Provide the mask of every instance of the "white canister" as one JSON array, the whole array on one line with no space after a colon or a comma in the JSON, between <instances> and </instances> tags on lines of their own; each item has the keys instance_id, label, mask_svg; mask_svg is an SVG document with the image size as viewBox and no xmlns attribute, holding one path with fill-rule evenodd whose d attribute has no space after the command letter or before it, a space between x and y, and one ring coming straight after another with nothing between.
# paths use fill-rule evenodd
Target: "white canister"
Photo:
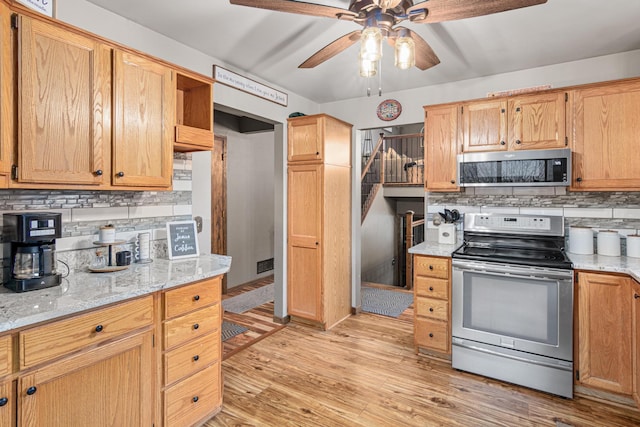
<instances>
[{"instance_id":1,"label":"white canister","mask_svg":"<svg viewBox=\"0 0 640 427\"><path fill-rule=\"evenodd\" d=\"M456 244L456 225L452 223L445 223L438 226L438 243L443 244Z\"/></svg>"},{"instance_id":2,"label":"white canister","mask_svg":"<svg viewBox=\"0 0 640 427\"><path fill-rule=\"evenodd\" d=\"M632 235L627 235L627 256L629 257L640 258L640 235L636 234Z\"/></svg>"},{"instance_id":3,"label":"white canister","mask_svg":"<svg viewBox=\"0 0 640 427\"><path fill-rule=\"evenodd\" d=\"M614 230L602 230L598 232L597 241L597 251L599 255L612 256L620 256L621 253L620 248L620 236L618 232Z\"/></svg>"},{"instance_id":4,"label":"white canister","mask_svg":"<svg viewBox=\"0 0 640 427\"><path fill-rule=\"evenodd\" d=\"M589 255L593 254L594 247L593 246L594 235L592 229L588 227L581 227L578 226L569 228L569 252L576 254L580 254Z\"/></svg>"},{"instance_id":5,"label":"white canister","mask_svg":"<svg viewBox=\"0 0 640 427\"><path fill-rule=\"evenodd\" d=\"M101 227L100 226L99 235L99 240L100 242L107 243L114 242L115 240L116 231L114 226L112 225L106 225Z\"/></svg>"}]
</instances>

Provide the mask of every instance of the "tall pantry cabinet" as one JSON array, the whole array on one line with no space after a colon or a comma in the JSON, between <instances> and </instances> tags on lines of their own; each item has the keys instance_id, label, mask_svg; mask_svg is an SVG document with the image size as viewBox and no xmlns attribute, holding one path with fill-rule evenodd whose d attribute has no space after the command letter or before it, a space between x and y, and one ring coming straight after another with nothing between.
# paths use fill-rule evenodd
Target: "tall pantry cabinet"
<instances>
[{"instance_id":1,"label":"tall pantry cabinet","mask_svg":"<svg viewBox=\"0 0 640 427\"><path fill-rule=\"evenodd\" d=\"M287 290L288 312L292 319L328 329L350 315L351 303L351 143L352 125L324 114L291 118L288 122L288 239L287 247L288 261L288 281Z\"/></svg>"}]
</instances>

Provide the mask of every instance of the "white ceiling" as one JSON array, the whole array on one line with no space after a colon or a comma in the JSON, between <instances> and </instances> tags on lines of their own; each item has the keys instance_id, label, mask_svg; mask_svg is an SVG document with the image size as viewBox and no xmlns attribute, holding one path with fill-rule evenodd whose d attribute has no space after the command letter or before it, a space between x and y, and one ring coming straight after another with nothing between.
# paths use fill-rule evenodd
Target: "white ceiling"
<instances>
[{"instance_id":1,"label":"white ceiling","mask_svg":"<svg viewBox=\"0 0 640 427\"><path fill-rule=\"evenodd\" d=\"M227 63L239 70L243 70L263 80L267 84L274 84L318 103L365 96L368 85L377 93L378 79L372 81L359 77L357 63L358 43L313 69L297 69L298 65L324 46L345 34L362 27L352 22L230 5L227 0L87 0L93 3ZM393 49L386 45L382 62L382 86L384 93L490 75L633 50L640 49L640 0L549 0L546 4L480 17L435 24L402 23L424 38L432 47L441 60L440 64L425 71L415 69L400 71L393 66ZM350 0L305 0L311 2L348 9Z\"/></svg>"}]
</instances>

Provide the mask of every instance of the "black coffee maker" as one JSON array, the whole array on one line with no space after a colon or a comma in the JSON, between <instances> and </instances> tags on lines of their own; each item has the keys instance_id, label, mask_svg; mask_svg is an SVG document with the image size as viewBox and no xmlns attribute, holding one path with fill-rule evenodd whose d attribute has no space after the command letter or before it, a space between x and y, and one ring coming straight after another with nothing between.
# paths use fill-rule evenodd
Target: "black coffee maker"
<instances>
[{"instance_id":1,"label":"black coffee maker","mask_svg":"<svg viewBox=\"0 0 640 427\"><path fill-rule=\"evenodd\" d=\"M4 286L16 292L22 292L41 289L56 286L61 283L61 275L57 273L57 262L55 248L55 239L61 237L61 214L42 212L40 213L5 213L3 217L4 241L10 241L10 271L8 277L5 277Z\"/></svg>"}]
</instances>

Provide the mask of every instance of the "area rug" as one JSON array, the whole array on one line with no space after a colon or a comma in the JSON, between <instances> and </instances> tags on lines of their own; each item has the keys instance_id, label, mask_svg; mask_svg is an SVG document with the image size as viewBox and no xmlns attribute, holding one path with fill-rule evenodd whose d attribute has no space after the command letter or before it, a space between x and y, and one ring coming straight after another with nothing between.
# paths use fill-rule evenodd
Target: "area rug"
<instances>
[{"instance_id":1,"label":"area rug","mask_svg":"<svg viewBox=\"0 0 640 427\"><path fill-rule=\"evenodd\" d=\"M240 314L263 304L274 300L274 283L269 284L242 294L226 299L222 301L223 310L234 313Z\"/></svg>"},{"instance_id":2,"label":"area rug","mask_svg":"<svg viewBox=\"0 0 640 427\"><path fill-rule=\"evenodd\" d=\"M225 341L235 336L245 332L249 329L245 327L232 322L223 321L221 331L222 341Z\"/></svg>"},{"instance_id":3,"label":"area rug","mask_svg":"<svg viewBox=\"0 0 640 427\"><path fill-rule=\"evenodd\" d=\"M413 303L413 293L390 291L382 289L366 287L362 287L361 290L362 303L361 307L362 311L392 317L398 317Z\"/></svg>"}]
</instances>

